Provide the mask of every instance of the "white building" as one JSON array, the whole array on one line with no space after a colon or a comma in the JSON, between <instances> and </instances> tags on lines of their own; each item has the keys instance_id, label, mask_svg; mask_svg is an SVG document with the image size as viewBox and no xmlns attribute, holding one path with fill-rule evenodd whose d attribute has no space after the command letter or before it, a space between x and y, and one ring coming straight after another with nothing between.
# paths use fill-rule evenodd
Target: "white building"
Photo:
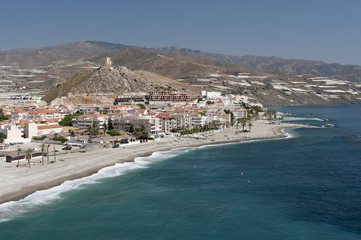
<instances>
[{"instance_id":1,"label":"white building","mask_svg":"<svg viewBox=\"0 0 361 240\"><path fill-rule=\"evenodd\" d=\"M20 142L24 142L23 134L23 130L19 127L13 124L4 124L0 125L0 132L4 133L6 136L6 140L5 138L4 143Z\"/></svg>"},{"instance_id":2,"label":"white building","mask_svg":"<svg viewBox=\"0 0 361 240\"><path fill-rule=\"evenodd\" d=\"M150 133L155 134L161 131L162 130L161 126L161 122L159 118L157 118L150 116L125 116L122 118L115 118L112 123L113 124L113 128L118 130L122 130L124 131L129 129L132 125L134 129L141 128L142 128L143 125L146 131Z\"/></svg>"},{"instance_id":3,"label":"white building","mask_svg":"<svg viewBox=\"0 0 361 240\"><path fill-rule=\"evenodd\" d=\"M232 111L234 115L235 120L236 119L243 118L247 118L247 110L242 108L234 108Z\"/></svg>"},{"instance_id":4,"label":"white building","mask_svg":"<svg viewBox=\"0 0 361 240\"><path fill-rule=\"evenodd\" d=\"M98 114L95 112L91 111L90 114L86 114L78 116L78 118L73 120L72 123L74 127L86 129L87 128L93 126L94 123L97 127L102 127L105 122L106 124L107 119L106 115Z\"/></svg>"},{"instance_id":5,"label":"white building","mask_svg":"<svg viewBox=\"0 0 361 240\"><path fill-rule=\"evenodd\" d=\"M221 92L213 91L210 92L206 91L202 91L201 94L208 99L219 99L223 96L221 96Z\"/></svg>"},{"instance_id":6,"label":"white building","mask_svg":"<svg viewBox=\"0 0 361 240\"><path fill-rule=\"evenodd\" d=\"M60 133L62 131L63 127L57 124L53 125L43 125L37 126L37 135L46 135L52 133Z\"/></svg>"},{"instance_id":7,"label":"white building","mask_svg":"<svg viewBox=\"0 0 361 240\"><path fill-rule=\"evenodd\" d=\"M194 127L201 127L207 124L207 117L205 116L200 115L202 114L197 113L193 113L191 114L190 115L191 121L191 125L192 129Z\"/></svg>"}]
</instances>

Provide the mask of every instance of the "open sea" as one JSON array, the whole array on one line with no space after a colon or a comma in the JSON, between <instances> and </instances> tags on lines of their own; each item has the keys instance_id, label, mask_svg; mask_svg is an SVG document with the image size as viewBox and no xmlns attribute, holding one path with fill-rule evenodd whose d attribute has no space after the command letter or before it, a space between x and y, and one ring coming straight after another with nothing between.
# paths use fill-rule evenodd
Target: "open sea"
<instances>
[{"instance_id":1,"label":"open sea","mask_svg":"<svg viewBox=\"0 0 361 240\"><path fill-rule=\"evenodd\" d=\"M0 239L186 239L294 240L312 239L317 240L357 240L361 239L361 105L337 105L333 106L313 106L277 107L276 110L292 113L296 116L312 118L328 118L329 122L314 120L300 122L320 126L327 123L335 124L335 128L307 128L288 130L291 138L182 149L155 153L149 157L138 158L132 163L119 164L103 169L93 176L67 182L55 188L37 192L18 202L11 202L0 205Z\"/></svg>"}]
</instances>

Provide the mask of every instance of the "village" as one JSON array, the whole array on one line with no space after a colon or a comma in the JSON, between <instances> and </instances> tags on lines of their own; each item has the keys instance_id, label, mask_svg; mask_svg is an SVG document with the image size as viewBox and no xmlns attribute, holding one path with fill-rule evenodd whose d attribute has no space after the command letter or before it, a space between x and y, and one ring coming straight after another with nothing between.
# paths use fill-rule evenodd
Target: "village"
<instances>
[{"instance_id":1,"label":"village","mask_svg":"<svg viewBox=\"0 0 361 240\"><path fill-rule=\"evenodd\" d=\"M251 131L252 122L260 118L265 118L263 106L239 95L202 91L197 99L192 101L186 95L164 90L160 92L150 92L144 95L119 96L114 100L114 104L106 106L90 105L79 105L71 107L64 106L48 105L43 101L37 99L29 100L20 99L14 104L0 104L1 119L0 124L0 161L3 166L30 166L34 161L43 164L46 158L47 163L56 161L56 156L73 152L84 152L104 148L118 148L122 146L152 142L169 137L187 137L210 138L212 134L203 134L232 128L242 132Z\"/></svg>"}]
</instances>

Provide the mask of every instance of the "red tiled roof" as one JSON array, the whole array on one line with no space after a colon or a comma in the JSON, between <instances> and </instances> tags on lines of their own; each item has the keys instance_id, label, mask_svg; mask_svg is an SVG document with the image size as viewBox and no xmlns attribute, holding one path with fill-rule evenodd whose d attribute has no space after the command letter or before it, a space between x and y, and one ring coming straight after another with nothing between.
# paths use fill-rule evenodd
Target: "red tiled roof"
<instances>
[{"instance_id":1,"label":"red tiled roof","mask_svg":"<svg viewBox=\"0 0 361 240\"><path fill-rule=\"evenodd\" d=\"M37 130L41 129L45 129L58 128L62 128L62 126L58 125L42 125L44 126L40 126L36 127L39 129Z\"/></svg>"},{"instance_id":2,"label":"red tiled roof","mask_svg":"<svg viewBox=\"0 0 361 240\"><path fill-rule=\"evenodd\" d=\"M129 113L120 112L118 113L110 113L106 115L125 115Z\"/></svg>"},{"instance_id":3,"label":"red tiled roof","mask_svg":"<svg viewBox=\"0 0 361 240\"><path fill-rule=\"evenodd\" d=\"M36 113L34 114L39 113L60 113L60 111L52 110L37 110L33 111L29 111L29 115L30 114Z\"/></svg>"},{"instance_id":4,"label":"red tiled roof","mask_svg":"<svg viewBox=\"0 0 361 240\"><path fill-rule=\"evenodd\" d=\"M103 116L105 115L97 114L84 114L79 117L98 117Z\"/></svg>"},{"instance_id":5,"label":"red tiled roof","mask_svg":"<svg viewBox=\"0 0 361 240\"><path fill-rule=\"evenodd\" d=\"M16 110L11 113L26 113L29 111L21 110Z\"/></svg>"}]
</instances>

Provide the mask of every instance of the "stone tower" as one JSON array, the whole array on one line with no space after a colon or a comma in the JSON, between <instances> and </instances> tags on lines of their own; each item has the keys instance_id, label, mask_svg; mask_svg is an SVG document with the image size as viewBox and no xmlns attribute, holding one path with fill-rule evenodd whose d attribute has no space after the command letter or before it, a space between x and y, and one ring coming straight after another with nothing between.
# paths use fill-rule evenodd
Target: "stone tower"
<instances>
[{"instance_id":1,"label":"stone tower","mask_svg":"<svg viewBox=\"0 0 361 240\"><path fill-rule=\"evenodd\" d=\"M112 62L110 57L105 57L107 58L103 58L101 61L101 67L112 67Z\"/></svg>"}]
</instances>

